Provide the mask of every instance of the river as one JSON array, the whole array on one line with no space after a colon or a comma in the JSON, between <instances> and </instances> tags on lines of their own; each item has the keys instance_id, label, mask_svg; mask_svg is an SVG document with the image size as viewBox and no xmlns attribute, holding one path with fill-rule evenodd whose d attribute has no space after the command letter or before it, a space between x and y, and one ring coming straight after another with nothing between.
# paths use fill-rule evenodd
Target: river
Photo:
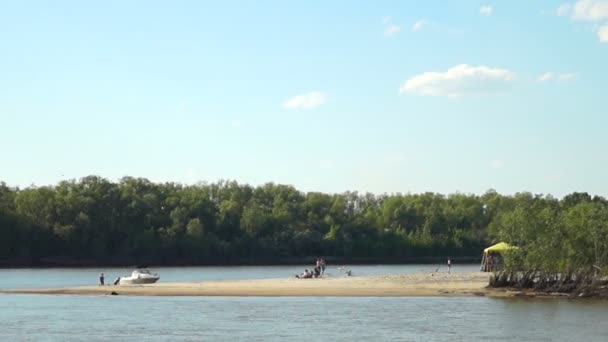
<instances>
[{"instance_id":1,"label":"river","mask_svg":"<svg viewBox=\"0 0 608 342\"><path fill-rule=\"evenodd\" d=\"M13 341L235 341L515 341L608 341L608 326L604 323L608 313L608 302L587 300L541 299L495 299L483 297L319 297L157 297L46 295L6 295L0 295L0 340ZM0 288L46 287L84 285L96 282L99 273L104 272L108 279L128 273L126 269L83 268L79 269L0 269ZM302 266L279 266L275 267L193 267L152 269L160 273L162 281L185 281L264 278L280 278L301 272ZM377 265L373 266L350 266L355 276L435 271L436 265ZM478 265L455 266L455 272L476 270ZM342 271L335 267L328 267L329 276L338 276Z\"/></svg>"}]
</instances>

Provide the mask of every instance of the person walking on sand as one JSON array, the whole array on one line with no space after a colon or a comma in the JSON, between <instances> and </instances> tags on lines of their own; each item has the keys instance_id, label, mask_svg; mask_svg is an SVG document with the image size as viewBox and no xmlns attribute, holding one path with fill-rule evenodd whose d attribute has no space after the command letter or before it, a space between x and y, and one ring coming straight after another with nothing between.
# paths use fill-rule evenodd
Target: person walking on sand
<instances>
[{"instance_id":1,"label":"person walking on sand","mask_svg":"<svg viewBox=\"0 0 608 342\"><path fill-rule=\"evenodd\" d=\"M451 259L449 256L447 260L448 274L451 274Z\"/></svg>"},{"instance_id":2,"label":"person walking on sand","mask_svg":"<svg viewBox=\"0 0 608 342\"><path fill-rule=\"evenodd\" d=\"M100 277L99 278L100 284L101 286L105 285L105 282L104 273L101 273Z\"/></svg>"}]
</instances>

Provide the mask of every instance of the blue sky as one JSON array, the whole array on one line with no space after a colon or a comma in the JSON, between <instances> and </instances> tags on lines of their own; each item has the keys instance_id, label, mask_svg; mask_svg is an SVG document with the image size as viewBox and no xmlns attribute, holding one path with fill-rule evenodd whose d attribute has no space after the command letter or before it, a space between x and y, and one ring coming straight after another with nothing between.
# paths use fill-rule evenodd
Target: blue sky
<instances>
[{"instance_id":1,"label":"blue sky","mask_svg":"<svg viewBox=\"0 0 608 342\"><path fill-rule=\"evenodd\" d=\"M605 105L608 86L608 0L522 1L173 1L8 1L0 3L0 179L14 186L44 185L95 174L114 180L126 175L187 183L231 179L255 185L270 182L291 184L304 191L437 192L482 193L491 188L508 195L522 190L561 196L575 190L608 196L608 112Z\"/></svg>"}]
</instances>

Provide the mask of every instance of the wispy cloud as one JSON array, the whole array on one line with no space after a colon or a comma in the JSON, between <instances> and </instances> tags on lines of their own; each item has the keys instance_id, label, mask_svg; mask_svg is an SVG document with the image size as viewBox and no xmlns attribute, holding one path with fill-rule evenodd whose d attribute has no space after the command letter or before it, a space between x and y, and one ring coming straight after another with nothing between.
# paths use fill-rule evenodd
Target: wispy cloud
<instances>
[{"instance_id":1,"label":"wispy cloud","mask_svg":"<svg viewBox=\"0 0 608 342\"><path fill-rule=\"evenodd\" d=\"M412 25L411 30L412 32L431 31L435 33L445 34L452 36L461 36L464 34L464 30L457 28L446 26L436 22L430 20L422 19L417 21Z\"/></svg>"},{"instance_id":2,"label":"wispy cloud","mask_svg":"<svg viewBox=\"0 0 608 342\"><path fill-rule=\"evenodd\" d=\"M571 10L572 18L577 20L581 20L594 21L603 19L608 18L608 0L579 0L572 6Z\"/></svg>"},{"instance_id":3,"label":"wispy cloud","mask_svg":"<svg viewBox=\"0 0 608 342\"><path fill-rule=\"evenodd\" d=\"M481 7L479 13L480 11L480 14L485 16L489 16L493 13L493 9L492 7L488 5L485 5Z\"/></svg>"},{"instance_id":4,"label":"wispy cloud","mask_svg":"<svg viewBox=\"0 0 608 342\"><path fill-rule=\"evenodd\" d=\"M409 79L400 87L400 93L412 93L420 95L456 97L500 91L515 79L515 73L507 69L495 68L484 66L472 66L465 64L461 64L453 67L444 72L427 72Z\"/></svg>"},{"instance_id":5,"label":"wispy cloud","mask_svg":"<svg viewBox=\"0 0 608 342\"><path fill-rule=\"evenodd\" d=\"M570 13L571 9L571 5L567 3L561 5L557 8L556 12L558 16L568 16Z\"/></svg>"},{"instance_id":6,"label":"wispy cloud","mask_svg":"<svg viewBox=\"0 0 608 342\"><path fill-rule=\"evenodd\" d=\"M559 6L556 11L557 15L564 17L569 16L572 20L579 21L600 21L608 18L608 0L578 0L573 5L566 3ZM608 42L608 28L605 28L608 24L603 24L605 25L592 30L596 32L600 42Z\"/></svg>"},{"instance_id":7,"label":"wispy cloud","mask_svg":"<svg viewBox=\"0 0 608 342\"><path fill-rule=\"evenodd\" d=\"M608 24L606 24L598 28L597 33L598 37L601 42L608 42Z\"/></svg>"},{"instance_id":8,"label":"wispy cloud","mask_svg":"<svg viewBox=\"0 0 608 342\"><path fill-rule=\"evenodd\" d=\"M412 31L416 32L422 30L426 25L427 27L428 22L424 20L420 20L416 22L415 22L413 26L412 27Z\"/></svg>"},{"instance_id":9,"label":"wispy cloud","mask_svg":"<svg viewBox=\"0 0 608 342\"><path fill-rule=\"evenodd\" d=\"M394 36L400 33L401 31L401 26L398 25L392 22L392 18L389 16L385 16L383 19L383 23L385 27L384 34L385 36L390 37Z\"/></svg>"},{"instance_id":10,"label":"wispy cloud","mask_svg":"<svg viewBox=\"0 0 608 342\"><path fill-rule=\"evenodd\" d=\"M391 36L398 34L401 30L401 27L397 25L393 24L392 24L388 26L385 31L385 35L390 37Z\"/></svg>"},{"instance_id":11,"label":"wispy cloud","mask_svg":"<svg viewBox=\"0 0 608 342\"><path fill-rule=\"evenodd\" d=\"M573 80L577 78L579 74L575 73L561 73L549 72L545 72L537 78L538 83L539 82L547 82L554 81L563 82Z\"/></svg>"},{"instance_id":12,"label":"wispy cloud","mask_svg":"<svg viewBox=\"0 0 608 342\"><path fill-rule=\"evenodd\" d=\"M552 80L554 77L555 76L553 72L546 72L538 77L537 80L540 82L544 82Z\"/></svg>"},{"instance_id":13,"label":"wispy cloud","mask_svg":"<svg viewBox=\"0 0 608 342\"><path fill-rule=\"evenodd\" d=\"M326 103L327 99L326 95L318 91L314 91L309 93L296 96L287 100L284 104L284 108L289 109L312 109Z\"/></svg>"}]
</instances>

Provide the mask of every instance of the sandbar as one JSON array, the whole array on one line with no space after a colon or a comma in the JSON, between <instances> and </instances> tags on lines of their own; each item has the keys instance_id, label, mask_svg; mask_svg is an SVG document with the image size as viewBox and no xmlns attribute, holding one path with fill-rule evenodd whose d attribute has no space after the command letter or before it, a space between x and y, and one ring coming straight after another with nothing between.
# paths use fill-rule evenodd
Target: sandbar
<instances>
[{"instance_id":1,"label":"sandbar","mask_svg":"<svg viewBox=\"0 0 608 342\"><path fill-rule=\"evenodd\" d=\"M211 281L168 283L160 282L155 284L118 286L87 286L52 288L0 290L0 293L47 294L104 295L114 294L121 295L167 296L354 296L392 296L396 297L415 296L502 296L509 295L505 291L487 288L490 273L474 272L453 272L452 274L442 273L420 273L371 276L332 277L309 279L284 278L274 279L236 280Z\"/></svg>"}]
</instances>

